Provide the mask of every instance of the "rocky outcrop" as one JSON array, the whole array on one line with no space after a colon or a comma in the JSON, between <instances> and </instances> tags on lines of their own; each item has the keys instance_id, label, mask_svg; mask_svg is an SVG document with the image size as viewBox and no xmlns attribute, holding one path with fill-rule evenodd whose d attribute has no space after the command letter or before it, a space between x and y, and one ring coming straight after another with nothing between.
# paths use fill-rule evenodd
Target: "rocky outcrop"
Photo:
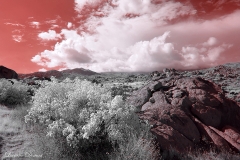
<instances>
[{"instance_id":1,"label":"rocky outcrop","mask_svg":"<svg viewBox=\"0 0 240 160\"><path fill-rule=\"evenodd\" d=\"M227 97L236 100L234 101L239 101L238 96L236 95L240 94L240 82L239 84L240 76L240 64L239 62L237 63L230 63L214 67L206 69L191 71L178 72L181 76L186 77L202 77L203 79L210 80L219 85L221 85L221 87L224 91L225 92Z\"/></svg>"},{"instance_id":2,"label":"rocky outcrop","mask_svg":"<svg viewBox=\"0 0 240 160\"><path fill-rule=\"evenodd\" d=\"M13 79L18 79L18 74L13 70L3 66L0 66L0 78Z\"/></svg>"},{"instance_id":3,"label":"rocky outcrop","mask_svg":"<svg viewBox=\"0 0 240 160\"><path fill-rule=\"evenodd\" d=\"M128 98L128 102L140 109L138 114L141 119L148 120L152 126L151 131L156 137L159 144L162 149L169 149L174 148L181 152L185 152L201 148L209 149L211 144L215 147L220 149L240 151L240 108L235 101L226 98L224 93L220 86L217 85L212 82L199 77L193 77L195 78L181 76L174 71L165 71L165 73L155 74L158 78L154 77L152 78L153 80L141 89L133 93L131 97ZM173 74L176 76L167 76L167 74Z\"/></svg>"}]
</instances>

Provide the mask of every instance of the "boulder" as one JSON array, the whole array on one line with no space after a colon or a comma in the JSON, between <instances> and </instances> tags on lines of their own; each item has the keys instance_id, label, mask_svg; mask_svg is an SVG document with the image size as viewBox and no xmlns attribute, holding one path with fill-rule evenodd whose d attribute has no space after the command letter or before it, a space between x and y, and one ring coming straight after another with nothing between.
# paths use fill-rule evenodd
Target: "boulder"
<instances>
[{"instance_id":1,"label":"boulder","mask_svg":"<svg viewBox=\"0 0 240 160\"><path fill-rule=\"evenodd\" d=\"M18 74L13 70L3 66L0 66L0 78L13 79L18 79Z\"/></svg>"},{"instance_id":2,"label":"boulder","mask_svg":"<svg viewBox=\"0 0 240 160\"><path fill-rule=\"evenodd\" d=\"M149 97L150 98L152 93L151 92L148 86L145 87L141 89L136 92L133 93L131 97L129 97L128 101L136 107L138 108L140 107L148 101L149 101Z\"/></svg>"},{"instance_id":3,"label":"boulder","mask_svg":"<svg viewBox=\"0 0 240 160\"><path fill-rule=\"evenodd\" d=\"M153 77L156 76L154 77L160 76L160 72L156 71L154 71L149 75L152 77Z\"/></svg>"},{"instance_id":4,"label":"boulder","mask_svg":"<svg viewBox=\"0 0 240 160\"><path fill-rule=\"evenodd\" d=\"M169 77L157 80L152 80L140 90L136 91L127 101L132 105L137 106L142 111L138 113L140 119L147 120L152 125L151 132L155 135L160 147L164 150L172 149L173 148L181 152L186 152L196 150L203 148L210 149L209 144L212 144L214 147L225 150L231 150L240 151L240 106L234 101L226 97L220 86L215 84L211 81L206 80L198 77L193 78L176 76L169 78Z\"/></svg>"}]
</instances>

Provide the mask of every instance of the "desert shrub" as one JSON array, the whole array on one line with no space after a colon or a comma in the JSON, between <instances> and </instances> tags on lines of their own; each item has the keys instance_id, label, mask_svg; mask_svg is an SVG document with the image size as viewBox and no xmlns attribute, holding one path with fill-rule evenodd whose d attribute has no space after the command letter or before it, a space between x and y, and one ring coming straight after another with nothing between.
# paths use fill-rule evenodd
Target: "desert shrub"
<instances>
[{"instance_id":1,"label":"desert shrub","mask_svg":"<svg viewBox=\"0 0 240 160\"><path fill-rule=\"evenodd\" d=\"M112 86L111 89L111 93L112 97L114 97L118 95L121 95L125 101L126 99L127 98L129 93L133 92L133 88L132 87L127 85L122 85L124 86Z\"/></svg>"},{"instance_id":2,"label":"desert shrub","mask_svg":"<svg viewBox=\"0 0 240 160\"><path fill-rule=\"evenodd\" d=\"M124 143L120 143L118 148L116 148L116 151L111 154L110 157L111 160L121 160L125 159L138 160L157 160L161 157L159 149L157 148L154 140L149 130L144 129L139 132L132 132L130 136L128 138Z\"/></svg>"},{"instance_id":3,"label":"desert shrub","mask_svg":"<svg viewBox=\"0 0 240 160\"><path fill-rule=\"evenodd\" d=\"M12 80L10 81L6 79L0 79L0 103L7 105L11 105L24 104L28 103L31 99L31 97L28 91L30 90L30 87L26 84L23 83L16 80Z\"/></svg>"},{"instance_id":4,"label":"desert shrub","mask_svg":"<svg viewBox=\"0 0 240 160\"><path fill-rule=\"evenodd\" d=\"M25 117L26 122L32 121L44 125L47 129L47 136L60 139L59 142L67 144L69 155L84 155L95 155L99 152L108 156L106 153L114 150L119 152L119 147L127 143L132 136L139 138L144 136L142 133L146 131L146 125L141 124L135 112L134 107L128 105L123 101L122 96L116 96L112 98L110 89L102 87L85 80L73 79L75 80L66 79L62 82L58 82L52 78L52 82L44 82L36 92L33 98L33 105Z\"/></svg>"},{"instance_id":5,"label":"desert shrub","mask_svg":"<svg viewBox=\"0 0 240 160\"><path fill-rule=\"evenodd\" d=\"M114 97L118 95L119 95L123 96L125 93L124 88L121 86L114 86L112 87L111 88L111 93L112 97Z\"/></svg>"}]
</instances>

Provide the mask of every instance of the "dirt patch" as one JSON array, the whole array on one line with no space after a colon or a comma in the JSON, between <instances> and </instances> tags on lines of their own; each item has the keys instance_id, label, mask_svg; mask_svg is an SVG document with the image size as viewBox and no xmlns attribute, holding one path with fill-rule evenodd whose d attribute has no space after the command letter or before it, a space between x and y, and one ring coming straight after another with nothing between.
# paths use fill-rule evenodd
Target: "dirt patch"
<instances>
[{"instance_id":1,"label":"dirt patch","mask_svg":"<svg viewBox=\"0 0 240 160\"><path fill-rule=\"evenodd\" d=\"M22 159L20 160L33 159L41 159L41 154L38 150L38 147L36 143L36 136L37 136L35 132L31 132L31 127L27 126L24 122L20 121L19 118L14 117L16 114L16 110L12 109L10 109L5 106L0 105L0 122L1 120L0 129L0 159L3 160L17 160Z\"/></svg>"}]
</instances>

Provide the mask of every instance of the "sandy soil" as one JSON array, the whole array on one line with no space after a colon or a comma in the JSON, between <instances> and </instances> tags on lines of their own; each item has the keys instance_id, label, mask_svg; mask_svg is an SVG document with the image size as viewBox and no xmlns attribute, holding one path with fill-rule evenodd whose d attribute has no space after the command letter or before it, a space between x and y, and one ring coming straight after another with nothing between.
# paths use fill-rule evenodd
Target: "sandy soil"
<instances>
[{"instance_id":1,"label":"sandy soil","mask_svg":"<svg viewBox=\"0 0 240 160\"><path fill-rule=\"evenodd\" d=\"M0 159L3 160L25 160L29 159L30 160L41 159L42 154L39 150L35 140L37 136L36 134L32 133L31 128L32 127L28 125L23 122L16 117L15 116L16 111L12 109L10 109L4 106L0 105Z\"/></svg>"}]
</instances>

